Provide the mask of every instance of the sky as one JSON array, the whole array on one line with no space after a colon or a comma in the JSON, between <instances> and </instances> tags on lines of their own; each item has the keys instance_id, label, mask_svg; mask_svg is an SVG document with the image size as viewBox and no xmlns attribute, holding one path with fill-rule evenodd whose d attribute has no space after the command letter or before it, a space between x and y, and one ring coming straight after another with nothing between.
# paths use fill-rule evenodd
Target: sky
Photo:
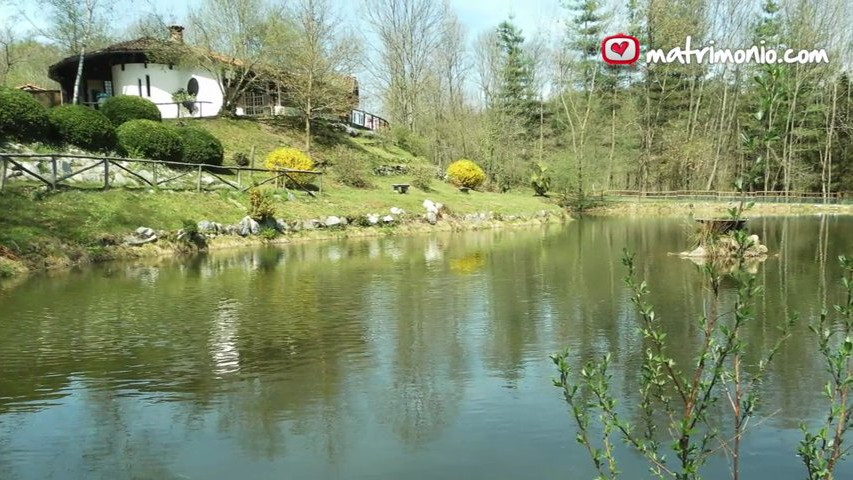
<instances>
[{"instance_id":1,"label":"sky","mask_svg":"<svg viewBox=\"0 0 853 480\"><path fill-rule=\"evenodd\" d=\"M532 36L535 32L555 29L562 10L558 0L450 0L449 3L456 12L472 38L481 32L495 27L502 21L513 15L516 24L520 26L526 36ZM201 0L148 0L144 1L114 0L104 0L113 2L121 8L116 8L114 14L118 24L127 25L152 7L159 12L164 12L178 23L184 22L191 6L200 4ZM22 5L30 14L30 18L39 26L47 20L40 15L39 0L0 0L0 16L10 16ZM364 0L331 0L337 7L345 10L348 18L357 18L358 7ZM24 29L28 26L26 21L18 22L19 29Z\"/></svg>"}]
</instances>

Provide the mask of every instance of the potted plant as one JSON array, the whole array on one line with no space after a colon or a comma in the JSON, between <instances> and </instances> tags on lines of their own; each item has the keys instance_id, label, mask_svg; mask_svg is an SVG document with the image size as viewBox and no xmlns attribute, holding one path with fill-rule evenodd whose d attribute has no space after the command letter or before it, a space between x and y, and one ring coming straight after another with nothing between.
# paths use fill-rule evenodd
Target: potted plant
<instances>
[{"instance_id":1,"label":"potted plant","mask_svg":"<svg viewBox=\"0 0 853 480\"><path fill-rule=\"evenodd\" d=\"M185 89L181 88L172 94L172 100L177 103L183 106L189 113L191 116L195 110L196 95L188 93Z\"/></svg>"}]
</instances>

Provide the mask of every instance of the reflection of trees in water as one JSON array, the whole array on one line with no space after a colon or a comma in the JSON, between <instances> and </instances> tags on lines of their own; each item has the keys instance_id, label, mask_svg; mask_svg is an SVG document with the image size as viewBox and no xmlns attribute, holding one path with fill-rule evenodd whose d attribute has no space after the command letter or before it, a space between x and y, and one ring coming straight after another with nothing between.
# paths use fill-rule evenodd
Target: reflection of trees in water
<instances>
[{"instance_id":1,"label":"reflection of trees in water","mask_svg":"<svg viewBox=\"0 0 853 480\"><path fill-rule=\"evenodd\" d=\"M389 422L393 431L408 445L417 446L437 437L441 431L455 416L464 392L466 352L461 336L463 322L470 319L470 286L467 279L456 279L429 273L422 255L419 261L406 265L397 278L375 279L370 290L384 292L389 300L381 305L381 309L372 313L381 322L386 322L383 343L387 340L389 351L383 362L384 372L377 373L385 387L371 393L379 396L372 401L376 408L376 416L383 422Z\"/></svg>"}]
</instances>

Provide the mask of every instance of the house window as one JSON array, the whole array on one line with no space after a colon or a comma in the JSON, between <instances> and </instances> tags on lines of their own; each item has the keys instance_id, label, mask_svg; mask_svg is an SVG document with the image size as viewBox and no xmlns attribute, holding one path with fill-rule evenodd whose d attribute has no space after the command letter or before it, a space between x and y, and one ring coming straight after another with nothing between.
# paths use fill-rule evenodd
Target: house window
<instances>
[{"instance_id":1,"label":"house window","mask_svg":"<svg viewBox=\"0 0 853 480\"><path fill-rule=\"evenodd\" d=\"M141 79L138 78L138 93L141 98L143 96L142 83Z\"/></svg>"},{"instance_id":2,"label":"house window","mask_svg":"<svg viewBox=\"0 0 853 480\"><path fill-rule=\"evenodd\" d=\"M199 91L199 84L196 78L191 78L188 82L187 87L186 89L188 94L195 96L198 95Z\"/></svg>"},{"instance_id":3,"label":"house window","mask_svg":"<svg viewBox=\"0 0 853 480\"><path fill-rule=\"evenodd\" d=\"M104 81L104 89L107 96L108 97L112 97L113 95L113 85L112 81Z\"/></svg>"},{"instance_id":4,"label":"house window","mask_svg":"<svg viewBox=\"0 0 853 480\"><path fill-rule=\"evenodd\" d=\"M151 95L151 89L150 76L148 75L146 75L146 94L150 99Z\"/></svg>"}]
</instances>

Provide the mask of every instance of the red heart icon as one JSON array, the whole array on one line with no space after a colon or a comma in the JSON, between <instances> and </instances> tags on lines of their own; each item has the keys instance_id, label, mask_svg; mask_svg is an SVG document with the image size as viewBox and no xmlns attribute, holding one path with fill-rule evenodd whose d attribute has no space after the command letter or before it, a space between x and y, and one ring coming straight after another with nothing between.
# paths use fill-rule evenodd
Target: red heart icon
<instances>
[{"instance_id":1,"label":"red heart icon","mask_svg":"<svg viewBox=\"0 0 853 480\"><path fill-rule=\"evenodd\" d=\"M610 49L616 53L620 56L622 56L628 47L629 46L629 42L627 41L623 41L618 43L614 42L610 44Z\"/></svg>"},{"instance_id":2,"label":"red heart icon","mask_svg":"<svg viewBox=\"0 0 853 480\"><path fill-rule=\"evenodd\" d=\"M605 37L602 42L600 51L605 62L612 65L628 65L636 63L640 55L640 42L636 37L621 33ZM625 58L630 55L632 58Z\"/></svg>"}]
</instances>

